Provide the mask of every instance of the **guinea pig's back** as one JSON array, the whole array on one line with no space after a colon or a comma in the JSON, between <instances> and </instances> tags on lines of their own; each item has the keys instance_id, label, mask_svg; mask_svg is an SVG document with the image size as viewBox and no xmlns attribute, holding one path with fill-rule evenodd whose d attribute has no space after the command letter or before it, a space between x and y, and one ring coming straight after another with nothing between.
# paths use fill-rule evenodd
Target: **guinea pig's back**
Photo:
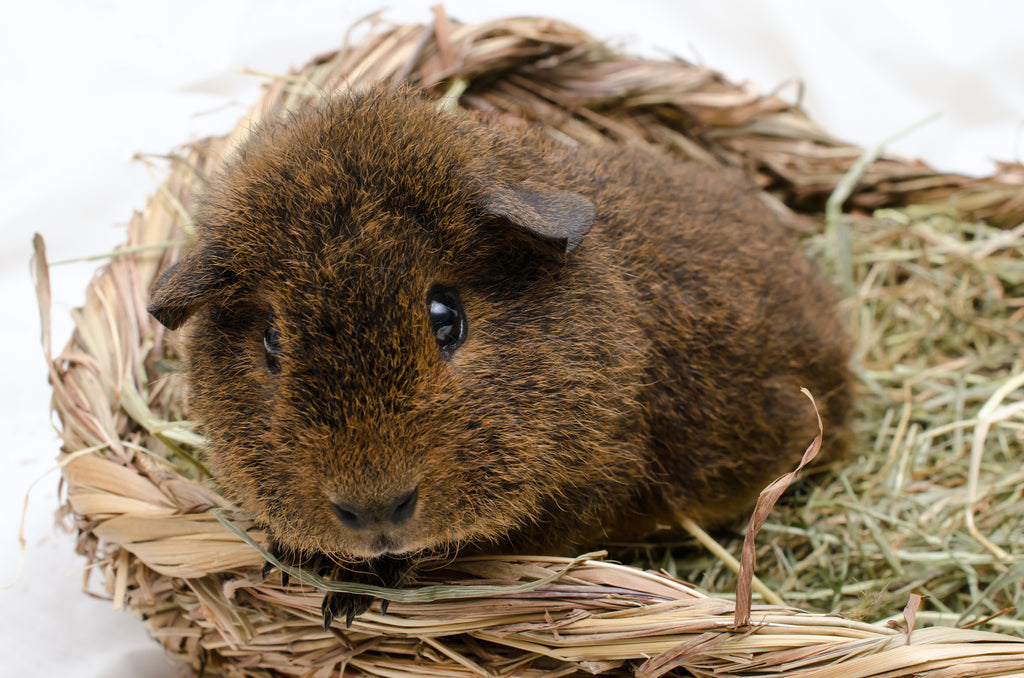
<instances>
[{"instance_id":1,"label":"guinea pig's back","mask_svg":"<svg viewBox=\"0 0 1024 678\"><path fill-rule=\"evenodd\" d=\"M825 455L840 452L849 400L849 338L837 314L835 294L750 184L737 174L693 163L679 163L619 150L602 160L602 171L621 180L598 187L595 202L599 219L592 236L606 246L620 248L634 277L641 320L650 341L645 398L655 459L669 476L677 502L700 495L701 507L686 506L687 512L709 523L742 509L768 481L794 467L818 430L813 406L799 390L805 386L814 396L829 439Z\"/></svg>"}]
</instances>

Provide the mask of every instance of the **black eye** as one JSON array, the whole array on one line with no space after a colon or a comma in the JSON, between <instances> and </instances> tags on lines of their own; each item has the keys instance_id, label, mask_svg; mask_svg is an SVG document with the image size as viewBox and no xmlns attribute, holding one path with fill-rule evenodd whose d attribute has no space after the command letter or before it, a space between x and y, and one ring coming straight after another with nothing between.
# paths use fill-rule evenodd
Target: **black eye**
<instances>
[{"instance_id":1,"label":"black eye","mask_svg":"<svg viewBox=\"0 0 1024 678\"><path fill-rule=\"evenodd\" d=\"M447 359L451 357L456 349L464 342L467 331L467 325L464 312L458 295L455 291L438 287L434 287L427 296L427 305L428 315L431 331L443 356Z\"/></svg>"},{"instance_id":2,"label":"black eye","mask_svg":"<svg viewBox=\"0 0 1024 678\"><path fill-rule=\"evenodd\" d=\"M263 340L267 368L273 373L277 374L280 370L280 362L279 357L281 349L280 346L280 335L273 323L274 319L271 315L267 321L266 327L264 331Z\"/></svg>"}]
</instances>

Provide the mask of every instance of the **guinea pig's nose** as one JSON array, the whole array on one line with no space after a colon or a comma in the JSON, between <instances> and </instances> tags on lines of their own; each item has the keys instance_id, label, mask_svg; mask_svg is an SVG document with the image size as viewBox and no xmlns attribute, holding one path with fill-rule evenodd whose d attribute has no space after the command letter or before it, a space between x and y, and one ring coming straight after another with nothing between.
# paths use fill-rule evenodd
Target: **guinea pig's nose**
<instances>
[{"instance_id":1,"label":"guinea pig's nose","mask_svg":"<svg viewBox=\"0 0 1024 678\"><path fill-rule=\"evenodd\" d=\"M418 499L418 486L409 493L389 502L384 502L371 507L348 502L336 501L331 502L332 509L342 524L353 530L360 530L377 525L400 525L413 516Z\"/></svg>"}]
</instances>

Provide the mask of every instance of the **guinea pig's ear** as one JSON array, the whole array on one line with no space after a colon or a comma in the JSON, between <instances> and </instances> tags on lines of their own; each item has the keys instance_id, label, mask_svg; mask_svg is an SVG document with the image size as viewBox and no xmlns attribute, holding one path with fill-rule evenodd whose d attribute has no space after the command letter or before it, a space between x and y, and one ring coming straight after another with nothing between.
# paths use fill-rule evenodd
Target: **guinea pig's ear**
<instances>
[{"instance_id":1,"label":"guinea pig's ear","mask_svg":"<svg viewBox=\"0 0 1024 678\"><path fill-rule=\"evenodd\" d=\"M571 252L582 242L583 236L589 232L595 220L595 209L591 201L582 195L563 191L534 190L520 183L507 188L488 191L484 206L488 214L508 220L512 225L539 238L558 243L566 255Z\"/></svg>"},{"instance_id":2,"label":"guinea pig's ear","mask_svg":"<svg viewBox=\"0 0 1024 678\"><path fill-rule=\"evenodd\" d=\"M214 265L208 252L200 248L196 248L185 255L178 261L163 271L154 284L151 290L148 312L169 329L174 330L178 328L196 312L207 301L211 294L224 284L224 277Z\"/></svg>"}]
</instances>

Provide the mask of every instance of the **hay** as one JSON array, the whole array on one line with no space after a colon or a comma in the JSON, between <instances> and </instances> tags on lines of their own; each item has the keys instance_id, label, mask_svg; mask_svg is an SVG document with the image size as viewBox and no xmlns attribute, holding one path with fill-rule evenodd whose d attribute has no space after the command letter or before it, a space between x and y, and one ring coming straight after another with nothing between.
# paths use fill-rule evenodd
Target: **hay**
<instances>
[{"instance_id":1,"label":"hay","mask_svg":"<svg viewBox=\"0 0 1024 678\"><path fill-rule=\"evenodd\" d=\"M609 675L876 676L1024 675L1024 471L1020 462L1024 432L1024 190L1024 167L1004 164L987 180L937 173L922 165L884 157L871 162L845 205L850 212L825 235L814 216L862 151L832 138L792 105L733 86L710 70L680 61L651 61L617 54L571 26L544 19L514 19L473 26L450 22L438 8L434 26L373 26L352 46L318 58L296 74L271 80L264 99L230 136L196 143L170 159L168 180L130 224L126 244L90 286L70 344L56 357L43 330L61 433L67 511L79 532L78 549L100 573L114 604L137 614L157 641L197 671L235 676L336 676L352 672L383 676L558 676L581 672ZM853 285L843 305L856 340L864 392L857 421L863 449L830 477L803 483L770 514L757 541L757 573L777 597L808 610L732 601L736 572L694 544L639 547L663 574L591 559L580 562L538 558L461 560L424 571L417 586L530 585L516 594L392 604L385 616L375 607L348 630L319 628L319 594L300 582L260 578L261 554L218 522L214 510L232 510L194 452L201 443L184 410L176 338L145 314L147 291L156 274L178 254L165 243L185 241L195 194L251 126L330 92L373 80L411 80L431 94L508 120L538 122L581 143L638 143L702 162L741 165L760 183L785 221L804 233L808 250L839 278L845 265ZM44 329L49 314L45 254L37 239L37 279ZM739 559L741 535L714 535L721 547ZM840 266L835 242L848 233L849 262ZM257 543L266 536L240 519L234 523ZM994 631L953 628L974 623Z\"/></svg>"}]
</instances>

